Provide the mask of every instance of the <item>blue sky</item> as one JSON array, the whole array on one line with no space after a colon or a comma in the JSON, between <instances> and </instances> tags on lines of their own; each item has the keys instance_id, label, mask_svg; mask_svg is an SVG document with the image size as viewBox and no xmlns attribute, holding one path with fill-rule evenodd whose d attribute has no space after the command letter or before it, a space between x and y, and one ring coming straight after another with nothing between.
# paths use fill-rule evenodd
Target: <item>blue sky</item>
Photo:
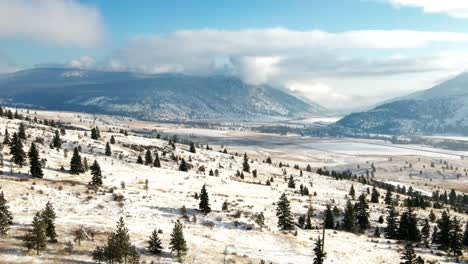
<instances>
[{"instance_id":1,"label":"blue sky","mask_svg":"<svg viewBox=\"0 0 468 264\"><path fill-rule=\"evenodd\" d=\"M210 0L160 1L32 0L0 1L0 69L0 73L45 65L63 65L79 68L141 71L149 73L177 72L191 74L233 74L247 82L255 84L269 84L282 87L332 108L352 108L374 104L378 101L426 88L464 70L468 51L465 47L468 41L468 4L455 0L438 1L424 0L352 0L230 1Z\"/></svg>"}]
</instances>

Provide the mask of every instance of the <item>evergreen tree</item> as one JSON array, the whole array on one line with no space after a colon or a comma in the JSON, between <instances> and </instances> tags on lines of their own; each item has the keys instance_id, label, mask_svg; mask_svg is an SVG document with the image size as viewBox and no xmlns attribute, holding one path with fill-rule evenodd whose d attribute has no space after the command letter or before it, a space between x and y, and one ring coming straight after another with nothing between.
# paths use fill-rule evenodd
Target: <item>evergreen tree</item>
<instances>
[{"instance_id":1,"label":"evergreen tree","mask_svg":"<svg viewBox=\"0 0 468 264\"><path fill-rule=\"evenodd\" d=\"M111 148L109 142L107 142L105 148L105 155L107 156L111 156L112 154Z\"/></svg>"},{"instance_id":2,"label":"evergreen tree","mask_svg":"<svg viewBox=\"0 0 468 264\"><path fill-rule=\"evenodd\" d=\"M429 221L427 218L424 220L424 224L421 230L421 237L423 242L426 247L429 247L430 231L430 226Z\"/></svg>"},{"instance_id":3,"label":"evergreen tree","mask_svg":"<svg viewBox=\"0 0 468 264\"><path fill-rule=\"evenodd\" d=\"M0 194L0 235L2 235L6 234L9 228L13 223L13 218L6 200L2 191Z\"/></svg>"},{"instance_id":4,"label":"evergreen tree","mask_svg":"<svg viewBox=\"0 0 468 264\"><path fill-rule=\"evenodd\" d=\"M47 239L45 231L45 225L42 220L41 213L37 212L34 218L32 223L32 227L28 232L24 238L24 244L27 248L28 250L32 249L36 250L37 255L39 255L40 251L45 249L46 247L46 239Z\"/></svg>"},{"instance_id":5,"label":"evergreen tree","mask_svg":"<svg viewBox=\"0 0 468 264\"><path fill-rule=\"evenodd\" d=\"M114 136L112 135L111 134L110 142L111 144L115 144L116 141L115 140Z\"/></svg>"},{"instance_id":6,"label":"evergreen tree","mask_svg":"<svg viewBox=\"0 0 468 264\"><path fill-rule=\"evenodd\" d=\"M356 216L354 208L350 200L348 200L345 208L342 225L343 230L350 232L354 232L355 230L355 224Z\"/></svg>"},{"instance_id":7,"label":"evergreen tree","mask_svg":"<svg viewBox=\"0 0 468 264\"><path fill-rule=\"evenodd\" d=\"M93 127L91 130L91 139L96 140L98 140L100 136L100 133L98 128L97 127Z\"/></svg>"},{"instance_id":8,"label":"evergreen tree","mask_svg":"<svg viewBox=\"0 0 468 264\"><path fill-rule=\"evenodd\" d=\"M39 153L34 142L32 143L28 153L30 166L30 172L33 178L43 178L42 164L41 164L39 156Z\"/></svg>"},{"instance_id":9,"label":"evergreen tree","mask_svg":"<svg viewBox=\"0 0 468 264\"><path fill-rule=\"evenodd\" d=\"M243 171L246 172L250 172L250 168L249 161L248 157L246 153L244 153L243 167Z\"/></svg>"},{"instance_id":10,"label":"evergreen tree","mask_svg":"<svg viewBox=\"0 0 468 264\"><path fill-rule=\"evenodd\" d=\"M411 243L407 243L405 246L403 254L401 258L402 262L399 263L404 264L415 264L417 263L416 260L417 257L414 251L413 245Z\"/></svg>"},{"instance_id":11,"label":"evergreen tree","mask_svg":"<svg viewBox=\"0 0 468 264\"><path fill-rule=\"evenodd\" d=\"M45 208L42 212L41 214L42 220L45 226L45 233L47 237L48 237L50 242L57 242L57 238L56 240L57 235L55 231L55 223L56 215L53 208L52 204L49 202L47 202Z\"/></svg>"},{"instance_id":12,"label":"evergreen tree","mask_svg":"<svg viewBox=\"0 0 468 264\"><path fill-rule=\"evenodd\" d=\"M354 185L351 185L350 189L349 194L352 198L354 201L355 197L355 192Z\"/></svg>"},{"instance_id":13,"label":"evergreen tree","mask_svg":"<svg viewBox=\"0 0 468 264\"><path fill-rule=\"evenodd\" d=\"M288 188L293 188L294 190L295 186L295 183L292 175L290 175L288 182Z\"/></svg>"},{"instance_id":14,"label":"evergreen tree","mask_svg":"<svg viewBox=\"0 0 468 264\"><path fill-rule=\"evenodd\" d=\"M181 171L188 172L189 168L189 167L186 161L184 160L186 159L182 159L180 164L179 167L179 171Z\"/></svg>"},{"instance_id":15,"label":"evergreen tree","mask_svg":"<svg viewBox=\"0 0 468 264\"><path fill-rule=\"evenodd\" d=\"M417 227L417 220L416 216L413 212L412 206L408 206L407 211L406 211L401 215L399 229L398 228L399 238L402 240L406 240L412 242L419 242L421 237L420 238L420 233L418 228Z\"/></svg>"},{"instance_id":16,"label":"evergreen tree","mask_svg":"<svg viewBox=\"0 0 468 264\"><path fill-rule=\"evenodd\" d=\"M211 212L211 210L209 202L209 198L208 193L207 194L205 183L202 187L200 194L200 196L199 209L205 214L207 214Z\"/></svg>"},{"instance_id":17,"label":"evergreen tree","mask_svg":"<svg viewBox=\"0 0 468 264\"><path fill-rule=\"evenodd\" d=\"M323 244L319 236L315 244L314 252L315 256L313 262L313 264L323 264L326 256L326 254L323 249Z\"/></svg>"},{"instance_id":18,"label":"evergreen tree","mask_svg":"<svg viewBox=\"0 0 468 264\"><path fill-rule=\"evenodd\" d=\"M385 196L384 201L386 205L391 205L393 203L393 199L391 190L389 189L388 188Z\"/></svg>"},{"instance_id":19,"label":"evergreen tree","mask_svg":"<svg viewBox=\"0 0 468 264\"><path fill-rule=\"evenodd\" d=\"M161 167L160 161L159 157L158 152L153 153L155 154L153 166L159 168Z\"/></svg>"},{"instance_id":20,"label":"evergreen tree","mask_svg":"<svg viewBox=\"0 0 468 264\"><path fill-rule=\"evenodd\" d=\"M175 225L171 234L170 244L170 248L172 253L176 253L177 257L180 258L184 255L185 255L188 250L186 242L184 238L182 225L178 220L175 224Z\"/></svg>"},{"instance_id":21,"label":"evergreen tree","mask_svg":"<svg viewBox=\"0 0 468 264\"><path fill-rule=\"evenodd\" d=\"M190 144L190 152L192 153L196 153L196 150L195 145L192 141Z\"/></svg>"},{"instance_id":22,"label":"evergreen tree","mask_svg":"<svg viewBox=\"0 0 468 264\"><path fill-rule=\"evenodd\" d=\"M148 241L148 246L147 248L149 252L156 255L160 254L163 248L162 245L160 238L159 238L157 229L154 229Z\"/></svg>"},{"instance_id":23,"label":"evergreen tree","mask_svg":"<svg viewBox=\"0 0 468 264\"><path fill-rule=\"evenodd\" d=\"M141 156L139 155L137 158L137 164L143 164L143 160Z\"/></svg>"},{"instance_id":24,"label":"evergreen tree","mask_svg":"<svg viewBox=\"0 0 468 264\"><path fill-rule=\"evenodd\" d=\"M450 217L446 211L444 211L441 216L441 217L437 222L438 232L436 236L437 237L436 242L436 243L440 245L439 249L446 250L448 249L450 245L450 241L451 221Z\"/></svg>"},{"instance_id":25,"label":"evergreen tree","mask_svg":"<svg viewBox=\"0 0 468 264\"><path fill-rule=\"evenodd\" d=\"M52 146L55 148L60 149L62 144L62 141L60 137L59 130L56 130L54 136L52 140Z\"/></svg>"},{"instance_id":26,"label":"evergreen tree","mask_svg":"<svg viewBox=\"0 0 468 264\"><path fill-rule=\"evenodd\" d=\"M398 214L395 208L395 207L394 203L391 203L389 207L389 212L386 218L386 220L387 226L384 228L385 238L390 239L397 239L398 237L398 229L397 218Z\"/></svg>"},{"instance_id":27,"label":"evergreen tree","mask_svg":"<svg viewBox=\"0 0 468 264\"><path fill-rule=\"evenodd\" d=\"M148 149L147 151L146 149L145 158L145 165L149 165L153 164L153 159L151 153L152 152Z\"/></svg>"},{"instance_id":28,"label":"evergreen tree","mask_svg":"<svg viewBox=\"0 0 468 264\"><path fill-rule=\"evenodd\" d=\"M10 143L10 153L12 156L13 162L21 167L25 164L26 160L26 155L23 149L23 145L22 142L17 133L13 133L12 139Z\"/></svg>"},{"instance_id":29,"label":"evergreen tree","mask_svg":"<svg viewBox=\"0 0 468 264\"><path fill-rule=\"evenodd\" d=\"M77 147L75 147L73 153L73 155L70 162L70 174L75 174L77 175L83 172L82 160Z\"/></svg>"},{"instance_id":30,"label":"evergreen tree","mask_svg":"<svg viewBox=\"0 0 468 264\"><path fill-rule=\"evenodd\" d=\"M287 198L285 193L283 193L280 198L278 203L277 204L276 215L278 218L278 226L280 230L292 230L294 229L293 218L291 212L290 204Z\"/></svg>"},{"instance_id":31,"label":"evergreen tree","mask_svg":"<svg viewBox=\"0 0 468 264\"><path fill-rule=\"evenodd\" d=\"M18 132L18 137L23 140L26 140L26 135L24 123L20 123L19 125Z\"/></svg>"},{"instance_id":32,"label":"evergreen tree","mask_svg":"<svg viewBox=\"0 0 468 264\"><path fill-rule=\"evenodd\" d=\"M370 227L369 216L369 211L368 213L369 208L365 194L361 194L359 197L359 200L355 205L356 218L357 224L361 231L363 231L369 228Z\"/></svg>"},{"instance_id":33,"label":"evergreen tree","mask_svg":"<svg viewBox=\"0 0 468 264\"><path fill-rule=\"evenodd\" d=\"M380 195L376 188L375 189L375 185L372 190L371 198L371 202L374 203L379 203L379 195Z\"/></svg>"},{"instance_id":34,"label":"evergreen tree","mask_svg":"<svg viewBox=\"0 0 468 264\"><path fill-rule=\"evenodd\" d=\"M450 252L455 256L459 256L463 254L462 252L463 248L463 235L461 227L459 220L458 220L455 216L451 222L451 229L449 233L449 242L450 240L449 248L449 252Z\"/></svg>"},{"instance_id":35,"label":"evergreen tree","mask_svg":"<svg viewBox=\"0 0 468 264\"><path fill-rule=\"evenodd\" d=\"M433 224L435 222L436 218L436 217L432 209L431 210L429 214L429 219Z\"/></svg>"},{"instance_id":36,"label":"evergreen tree","mask_svg":"<svg viewBox=\"0 0 468 264\"><path fill-rule=\"evenodd\" d=\"M3 144L8 145L10 144L10 139L8 129L5 128L5 133L4 137Z\"/></svg>"},{"instance_id":37,"label":"evergreen tree","mask_svg":"<svg viewBox=\"0 0 468 264\"><path fill-rule=\"evenodd\" d=\"M91 185L98 186L102 186L103 183L102 178L102 174L100 166L97 161L96 159L90 168L92 177L91 184Z\"/></svg>"},{"instance_id":38,"label":"evergreen tree","mask_svg":"<svg viewBox=\"0 0 468 264\"><path fill-rule=\"evenodd\" d=\"M326 210L325 212L325 216L324 225L326 229L333 229L335 226L334 215L332 210L330 204L327 204Z\"/></svg>"}]
</instances>

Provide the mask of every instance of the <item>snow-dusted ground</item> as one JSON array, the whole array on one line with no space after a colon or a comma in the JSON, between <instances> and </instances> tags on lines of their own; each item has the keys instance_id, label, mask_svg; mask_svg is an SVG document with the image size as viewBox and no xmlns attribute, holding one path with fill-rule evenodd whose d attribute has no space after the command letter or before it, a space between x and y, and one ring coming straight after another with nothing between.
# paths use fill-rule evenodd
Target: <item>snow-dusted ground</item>
<instances>
[{"instance_id":1,"label":"snow-dusted ground","mask_svg":"<svg viewBox=\"0 0 468 264\"><path fill-rule=\"evenodd\" d=\"M186 259L186 263L223 263L225 249L230 263L258 263L261 259L275 263L310 264L313 259L313 245L321 230L299 230L297 235L280 232L276 226L275 204L282 193L286 192L296 216L306 213L309 204L316 210L312 225L320 227L327 202L343 209L350 186L354 184L357 193L363 192L369 187L355 182L334 180L306 171L301 178L292 165L332 166L354 167L359 163L362 169L375 162L378 177L408 184L416 181L421 190L431 191L435 184L424 186L429 180L421 177L408 178L408 168L398 173L407 160L414 162L414 168L428 163L436 157L422 157L420 162L416 157L420 152L407 152L373 144L346 142L338 140L279 136L235 131L200 130L181 128L176 125L164 125L125 119L70 113L38 112L38 117L61 118L81 127L90 127L95 124L100 126L102 138L96 141L84 136L84 131L67 130L62 151L48 148L54 129L42 125L28 124L26 147L37 137L44 137L45 145L38 144L41 157L47 159L44 179L30 179L27 167L20 168L13 166L12 176L7 147L2 150L5 160L0 183L13 213L15 225L7 236L0 241L0 263L91 263L90 253L95 246L104 244L107 236L120 216L124 217L133 242L142 253L142 260L148 262L152 260L168 263L176 262L170 257L168 246L170 233L175 221L181 218L180 208L185 205L191 219L194 214L198 221L184 221L184 233L190 249ZM381 238L371 238L369 234L359 235L327 229L325 245L327 256L326 263L399 263L401 243ZM47 201L51 201L56 211L59 243L51 245L40 257L25 251L19 238L30 223L36 211L42 209ZM122 128L155 129L166 132L191 135L193 140L205 144L211 139L213 150L198 149L196 154L190 153L187 146L178 144L174 154L192 160L193 169L189 173L177 171L178 165L170 159L170 148L167 141L135 135L125 136L115 132ZM96 193L85 187L91 178L89 172L79 175L72 175L59 169L62 165L68 169L73 147L79 144L82 148L82 156L87 158L90 165L96 158L105 176L103 189ZM74 253L68 257L63 251L66 241L73 241L72 230L80 225L97 230L96 241L85 241L81 246L75 245ZM163 168L157 168L136 164L136 158L140 153L123 145L134 144L158 150ZM160 257L151 256L145 251L146 240L154 228L162 229L164 252ZM280 161L291 165L286 174L294 176L297 186L304 184L314 196L302 196L287 187L282 169L277 166ZM198 212L198 202L193 196L206 183L213 212L206 216ZM235 152L247 154L254 160L250 167L259 171L257 179L247 172L244 181L234 174L242 168L242 157L233 155ZM371 226L384 226L377 223L378 217L386 212L384 204L371 204ZM0 118L0 132L7 127L11 135L17 129L18 121ZM428 259L450 262L449 258L438 256L428 250L417 249L417 253ZM113 157L103 155L105 144L113 134L118 142L112 146ZM265 227L259 227L251 216L261 212L265 215ZM443 179L448 184L467 185L466 176L460 179ZM125 201L119 205L108 190L113 187L115 193L124 195ZM454 159L460 170L468 166L467 162ZM219 177L207 176L210 169L219 169ZM230 204L227 212L221 211L222 203L227 200ZM206 173L197 173L195 169L202 165L206 167ZM273 165L261 162L267 157L273 158ZM221 145L227 146L229 154L220 153ZM275 180L270 187L264 184L271 177ZM427 216L428 212L418 210L420 217ZM145 190L145 180L149 181L149 189ZM169 152L166 156L161 156L164 150ZM434 181L443 181L434 176ZM68 149L67 158L63 150ZM466 220L465 215L458 216ZM114 132L107 132L110 127Z\"/></svg>"}]
</instances>

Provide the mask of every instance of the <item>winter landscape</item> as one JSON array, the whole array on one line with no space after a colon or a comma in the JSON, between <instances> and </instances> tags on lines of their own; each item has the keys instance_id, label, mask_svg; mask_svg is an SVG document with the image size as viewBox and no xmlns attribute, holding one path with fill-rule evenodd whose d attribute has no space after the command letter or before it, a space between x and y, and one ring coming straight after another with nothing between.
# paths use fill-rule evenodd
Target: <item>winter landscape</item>
<instances>
[{"instance_id":1,"label":"winter landscape","mask_svg":"<svg viewBox=\"0 0 468 264\"><path fill-rule=\"evenodd\" d=\"M458 1L392 0L370 1L160 1L24 0L0 2L0 263L140 263L307 264L376 263L403 264L468 263L468 78L466 45L468 41L468 4Z\"/></svg>"}]
</instances>

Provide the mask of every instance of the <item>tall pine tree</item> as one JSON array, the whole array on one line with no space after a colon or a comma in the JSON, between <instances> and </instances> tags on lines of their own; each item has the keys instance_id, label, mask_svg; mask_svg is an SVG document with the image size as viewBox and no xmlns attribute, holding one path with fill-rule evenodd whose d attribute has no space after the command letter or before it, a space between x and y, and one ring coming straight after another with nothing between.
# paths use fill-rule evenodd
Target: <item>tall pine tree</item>
<instances>
[{"instance_id":1,"label":"tall pine tree","mask_svg":"<svg viewBox=\"0 0 468 264\"><path fill-rule=\"evenodd\" d=\"M13 133L12 139L10 143L10 153L12 156L13 162L21 167L25 164L26 160L26 155L23 149L23 145L22 142L17 133Z\"/></svg>"},{"instance_id":2,"label":"tall pine tree","mask_svg":"<svg viewBox=\"0 0 468 264\"><path fill-rule=\"evenodd\" d=\"M320 237L321 236L319 236L315 244L314 251L314 257L313 264L323 264L326 256L326 253L324 252L323 243Z\"/></svg>"},{"instance_id":3,"label":"tall pine tree","mask_svg":"<svg viewBox=\"0 0 468 264\"><path fill-rule=\"evenodd\" d=\"M148 246L147 248L149 252L156 255L160 254L163 248L162 245L161 241L158 235L158 230L156 229L154 229L148 241Z\"/></svg>"},{"instance_id":4,"label":"tall pine tree","mask_svg":"<svg viewBox=\"0 0 468 264\"><path fill-rule=\"evenodd\" d=\"M0 194L0 235L2 235L6 234L9 228L13 223L13 218L6 200L2 191Z\"/></svg>"},{"instance_id":5,"label":"tall pine tree","mask_svg":"<svg viewBox=\"0 0 468 264\"><path fill-rule=\"evenodd\" d=\"M243 171L246 172L250 172L250 168L249 161L248 157L246 153L244 153L243 167Z\"/></svg>"},{"instance_id":6,"label":"tall pine tree","mask_svg":"<svg viewBox=\"0 0 468 264\"><path fill-rule=\"evenodd\" d=\"M157 150L154 154L155 155L154 160L153 166L157 168L160 168L161 166L160 160L159 157Z\"/></svg>"},{"instance_id":7,"label":"tall pine tree","mask_svg":"<svg viewBox=\"0 0 468 264\"><path fill-rule=\"evenodd\" d=\"M386 218L387 226L384 228L385 238L390 239L397 239L399 234L398 231L398 225L397 221L398 213L396 210L394 203L390 203L389 207L389 211L387 216Z\"/></svg>"},{"instance_id":8,"label":"tall pine tree","mask_svg":"<svg viewBox=\"0 0 468 264\"><path fill-rule=\"evenodd\" d=\"M102 186L103 183L102 178L102 174L100 166L97 161L96 159L90 168L92 177L90 184L96 186Z\"/></svg>"},{"instance_id":9,"label":"tall pine tree","mask_svg":"<svg viewBox=\"0 0 468 264\"><path fill-rule=\"evenodd\" d=\"M77 175L83 172L82 160L77 147L75 147L73 153L73 155L70 162L70 174L75 174Z\"/></svg>"},{"instance_id":10,"label":"tall pine tree","mask_svg":"<svg viewBox=\"0 0 468 264\"><path fill-rule=\"evenodd\" d=\"M285 193L283 193L280 198L278 203L277 204L276 215L278 218L278 226L280 230L292 230L294 229L293 218L291 212L290 204L287 198Z\"/></svg>"},{"instance_id":11,"label":"tall pine tree","mask_svg":"<svg viewBox=\"0 0 468 264\"><path fill-rule=\"evenodd\" d=\"M41 216L40 212L37 212L34 218L32 223L32 227L28 232L24 238L23 237L24 244L28 250L32 249L36 250L36 254L39 255L41 250L44 250L46 247L46 228Z\"/></svg>"},{"instance_id":12,"label":"tall pine tree","mask_svg":"<svg viewBox=\"0 0 468 264\"><path fill-rule=\"evenodd\" d=\"M348 200L344 211L344 214L341 227L342 225L343 230L350 232L354 232L355 230L355 226L356 216L355 212L354 207L350 200Z\"/></svg>"},{"instance_id":13,"label":"tall pine tree","mask_svg":"<svg viewBox=\"0 0 468 264\"><path fill-rule=\"evenodd\" d=\"M324 221L324 225L326 229L333 229L335 226L334 219L334 215L332 211L331 206L330 204L327 204L325 214Z\"/></svg>"},{"instance_id":14,"label":"tall pine tree","mask_svg":"<svg viewBox=\"0 0 468 264\"><path fill-rule=\"evenodd\" d=\"M36 146L34 142L32 142L28 153L30 166L30 172L33 178L43 178L42 164L41 164L39 156L39 153Z\"/></svg>"},{"instance_id":15,"label":"tall pine tree","mask_svg":"<svg viewBox=\"0 0 468 264\"><path fill-rule=\"evenodd\" d=\"M55 229L55 223L56 215L53 207L51 203L47 201L45 208L42 212L41 214L42 220L45 226L45 233L47 237L48 237L50 242L57 242L57 235Z\"/></svg>"},{"instance_id":16,"label":"tall pine tree","mask_svg":"<svg viewBox=\"0 0 468 264\"><path fill-rule=\"evenodd\" d=\"M365 194L361 194L358 201L355 205L356 219L357 224L360 230L363 231L367 230L370 226L369 217L369 211L368 213L369 208Z\"/></svg>"},{"instance_id":17,"label":"tall pine tree","mask_svg":"<svg viewBox=\"0 0 468 264\"><path fill-rule=\"evenodd\" d=\"M176 257L180 258L184 255L185 255L188 250L188 248L185 239L184 240L183 229L182 224L178 221L177 221L174 226L173 230L171 234L170 243L170 248L172 253L176 253Z\"/></svg>"},{"instance_id":18,"label":"tall pine tree","mask_svg":"<svg viewBox=\"0 0 468 264\"><path fill-rule=\"evenodd\" d=\"M145 165L152 165L153 163L153 159L151 153L152 152L148 149L147 151L146 149L145 158Z\"/></svg>"},{"instance_id":19,"label":"tall pine tree","mask_svg":"<svg viewBox=\"0 0 468 264\"><path fill-rule=\"evenodd\" d=\"M205 183L202 187L200 194L200 196L199 209L205 214L207 214L211 212L211 210L209 202L209 198L208 193L207 194Z\"/></svg>"}]
</instances>

